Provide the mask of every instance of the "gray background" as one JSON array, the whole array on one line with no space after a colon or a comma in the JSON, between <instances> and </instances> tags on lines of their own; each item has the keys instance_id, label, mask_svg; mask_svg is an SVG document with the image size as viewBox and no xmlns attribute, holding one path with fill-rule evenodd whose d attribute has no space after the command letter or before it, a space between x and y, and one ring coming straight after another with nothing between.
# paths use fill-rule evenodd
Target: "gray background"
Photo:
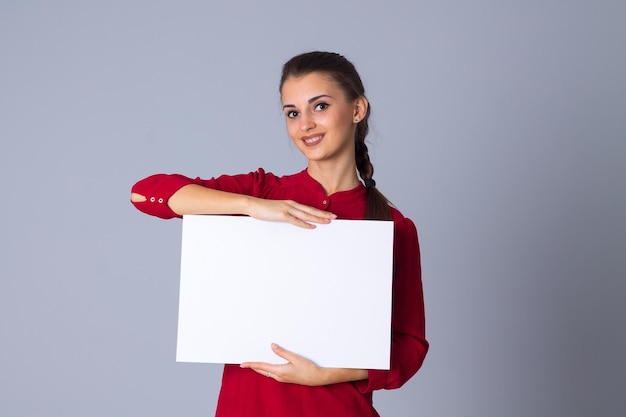
<instances>
[{"instance_id":1,"label":"gray background","mask_svg":"<svg viewBox=\"0 0 626 417\"><path fill-rule=\"evenodd\" d=\"M181 223L146 217L128 204L130 187L135 181L154 172L177 172L200 177L251 171L261 166L280 175L302 170L305 162L289 141L280 110L277 85L281 64L294 54L313 49L340 51L350 58L361 72L374 110L370 143L379 188L419 227L431 350L421 371L400 390L375 393L375 404L383 416L622 416L626 408L626 335L626 220L626 6L624 1L508 1L302 2L273 0L264 2L124 1L1 1L0 6L0 172L2 176L0 294L0 416L205 416L213 413L220 382L221 366L175 363L175 348Z\"/></svg>"}]
</instances>

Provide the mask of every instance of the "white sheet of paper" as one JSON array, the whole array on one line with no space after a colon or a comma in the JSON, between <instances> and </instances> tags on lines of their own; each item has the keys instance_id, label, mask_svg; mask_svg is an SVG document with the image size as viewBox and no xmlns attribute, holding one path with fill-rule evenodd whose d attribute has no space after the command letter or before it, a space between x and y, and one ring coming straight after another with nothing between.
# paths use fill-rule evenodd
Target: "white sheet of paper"
<instances>
[{"instance_id":1,"label":"white sheet of paper","mask_svg":"<svg viewBox=\"0 0 626 417\"><path fill-rule=\"evenodd\" d=\"M271 351L270 344L274 342L325 367L389 369L390 362L393 243L393 223L389 221L337 220L312 230L302 229L286 223L267 222L240 216L185 215L183 220L177 358L178 362L239 363L247 361L286 362Z\"/></svg>"}]
</instances>

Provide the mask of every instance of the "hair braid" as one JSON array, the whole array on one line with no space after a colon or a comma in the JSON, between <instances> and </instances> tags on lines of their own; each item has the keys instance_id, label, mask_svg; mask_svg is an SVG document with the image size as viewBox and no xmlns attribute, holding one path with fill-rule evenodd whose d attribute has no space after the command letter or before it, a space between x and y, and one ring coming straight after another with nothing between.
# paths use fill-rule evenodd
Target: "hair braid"
<instances>
[{"instance_id":1,"label":"hair braid","mask_svg":"<svg viewBox=\"0 0 626 417\"><path fill-rule=\"evenodd\" d=\"M357 126L355 138L355 157L357 169L362 180L369 180L373 178L374 168L370 160L367 144L365 142L365 138L369 130L368 121L370 110L368 106L368 111L365 117ZM367 206L365 219L391 220L391 211L389 207L389 202L385 196L377 189L375 184L366 188L367 196Z\"/></svg>"},{"instance_id":2,"label":"hair braid","mask_svg":"<svg viewBox=\"0 0 626 417\"><path fill-rule=\"evenodd\" d=\"M365 142L365 138L369 129L368 124L369 108L366 116L357 126L355 138L355 157L357 169L360 176L363 180L372 178L373 176L374 170L369 158L368 148Z\"/></svg>"}]
</instances>

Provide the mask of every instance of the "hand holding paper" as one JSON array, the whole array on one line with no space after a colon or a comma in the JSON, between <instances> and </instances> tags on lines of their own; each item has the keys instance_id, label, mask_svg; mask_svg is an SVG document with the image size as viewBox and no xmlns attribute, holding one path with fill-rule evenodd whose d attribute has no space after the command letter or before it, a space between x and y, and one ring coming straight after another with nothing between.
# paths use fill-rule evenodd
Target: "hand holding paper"
<instances>
[{"instance_id":1,"label":"hand holding paper","mask_svg":"<svg viewBox=\"0 0 626 417\"><path fill-rule=\"evenodd\" d=\"M273 352L287 361L285 364L271 364L263 362L245 362L240 365L243 368L250 368L258 373L284 383L291 383L310 386L319 386L332 384L342 382L361 380L367 378L367 370L340 368L322 368L316 365L311 361L301 356L289 351L274 343L271 346Z\"/></svg>"},{"instance_id":2,"label":"hand holding paper","mask_svg":"<svg viewBox=\"0 0 626 417\"><path fill-rule=\"evenodd\" d=\"M280 221L289 223L299 227L311 229L316 227L311 223L328 224L333 219L337 217L335 214L289 200L271 200L255 198L248 215L256 219L271 221Z\"/></svg>"}]
</instances>

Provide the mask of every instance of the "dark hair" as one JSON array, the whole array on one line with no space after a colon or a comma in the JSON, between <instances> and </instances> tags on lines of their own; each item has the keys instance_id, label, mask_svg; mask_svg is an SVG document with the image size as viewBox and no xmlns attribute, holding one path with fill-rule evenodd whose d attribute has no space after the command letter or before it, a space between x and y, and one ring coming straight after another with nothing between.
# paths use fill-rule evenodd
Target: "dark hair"
<instances>
[{"instance_id":1,"label":"dark hair","mask_svg":"<svg viewBox=\"0 0 626 417\"><path fill-rule=\"evenodd\" d=\"M284 64L281 77L279 90L282 91L283 84L290 77L298 77L313 73L322 73L332 78L343 90L349 99L356 99L360 97L365 97L365 90L361 79L353 64L343 56L337 53L316 51L302 54L292 58ZM367 199L366 219L391 220L391 212L388 199L376 188L375 183L372 179L374 171L373 165L370 161L368 150L365 140L369 130L368 121L372 108L368 106L367 111L363 119L357 123L355 138L355 157L357 169L362 180L366 183Z\"/></svg>"}]
</instances>

